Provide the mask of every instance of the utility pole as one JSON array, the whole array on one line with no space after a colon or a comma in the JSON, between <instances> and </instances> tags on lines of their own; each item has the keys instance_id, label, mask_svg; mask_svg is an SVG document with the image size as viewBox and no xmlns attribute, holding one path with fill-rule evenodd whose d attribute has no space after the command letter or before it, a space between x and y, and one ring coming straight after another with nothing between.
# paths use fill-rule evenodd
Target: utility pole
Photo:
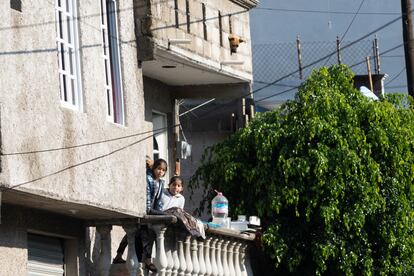
<instances>
[{"instance_id":1,"label":"utility pole","mask_svg":"<svg viewBox=\"0 0 414 276\"><path fill-rule=\"evenodd\" d=\"M414 87L413 83L414 79L414 40L412 22L412 4L411 0L401 0L402 19L403 35L405 57L407 80L408 94L414 97Z\"/></svg>"}]
</instances>

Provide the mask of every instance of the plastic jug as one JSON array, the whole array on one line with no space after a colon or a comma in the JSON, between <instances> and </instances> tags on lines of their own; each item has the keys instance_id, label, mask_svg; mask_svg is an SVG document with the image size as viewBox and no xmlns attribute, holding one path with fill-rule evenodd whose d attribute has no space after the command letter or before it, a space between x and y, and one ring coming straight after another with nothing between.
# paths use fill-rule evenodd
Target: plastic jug
<instances>
[{"instance_id":1,"label":"plastic jug","mask_svg":"<svg viewBox=\"0 0 414 276\"><path fill-rule=\"evenodd\" d=\"M221 225L223 227L227 225L228 207L228 201L227 199L221 192L215 191L217 194L212 200L211 210L212 212L213 223Z\"/></svg>"}]
</instances>

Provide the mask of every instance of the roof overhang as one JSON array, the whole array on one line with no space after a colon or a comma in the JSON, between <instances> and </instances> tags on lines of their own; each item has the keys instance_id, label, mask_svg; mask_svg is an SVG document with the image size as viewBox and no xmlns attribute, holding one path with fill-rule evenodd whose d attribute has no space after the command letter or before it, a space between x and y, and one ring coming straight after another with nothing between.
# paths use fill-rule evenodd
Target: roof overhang
<instances>
[{"instance_id":1,"label":"roof overhang","mask_svg":"<svg viewBox=\"0 0 414 276\"><path fill-rule=\"evenodd\" d=\"M17 190L6 190L2 192L2 202L6 204L17 205L29 208L37 209L73 217L86 220L97 219L103 219L126 218L138 217L138 215L134 213L134 214L125 210L119 210L111 209L106 206L99 206L90 204L66 201L56 198L34 194Z\"/></svg>"},{"instance_id":2,"label":"roof overhang","mask_svg":"<svg viewBox=\"0 0 414 276\"><path fill-rule=\"evenodd\" d=\"M153 60L143 62L142 67L144 76L155 79L172 86L198 85L219 84L250 83L252 78L251 73L246 72L237 68L237 65L226 65L219 62L216 62L176 46L172 46L168 48L157 45Z\"/></svg>"}]
</instances>

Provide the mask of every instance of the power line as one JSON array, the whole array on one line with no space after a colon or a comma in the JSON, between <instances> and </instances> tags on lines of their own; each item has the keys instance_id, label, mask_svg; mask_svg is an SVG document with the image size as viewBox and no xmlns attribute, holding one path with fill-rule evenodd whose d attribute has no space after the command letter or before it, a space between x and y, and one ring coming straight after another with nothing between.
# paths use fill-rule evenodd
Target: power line
<instances>
[{"instance_id":1,"label":"power line","mask_svg":"<svg viewBox=\"0 0 414 276\"><path fill-rule=\"evenodd\" d=\"M11 190L25 185L30 184L49 177L59 174L63 172L92 162L103 158L111 155L120 151L124 150L150 138L154 136L156 134L153 134L122 147L121 147L106 154L101 155L87 160L79 163L74 164L54 172L41 176L31 180L12 185L4 188L0 187L3 191Z\"/></svg>"},{"instance_id":2,"label":"power line","mask_svg":"<svg viewBox=\"0 0 414 276\"><path fill-rule=\"evenodd\" d=\"M382 56L382 58L404 58L404 55L390 55L388 56Z\"/></svg>"},{"instance_id":3,"label":"power line","mask_svg":"<svg viewBox=\"0 0 414 276\"><path fill-rule=\"evenodd\" d=\"M353 41L342 47L343 50L350 47L355 44L364 39L389 26L396 22L402 18L402 16L400 16L388 22L368 33ZM281 77L270 83L269 84L257 89L250 94L252 94L256 93L274 84L279 82L284 79L288 78L290 76L299 72L299 69L293 72ZM333 52L307 65L302 67L302 70L312 66L336 54L336 51Z\"/></svg>"},{"instance_id":4,"label":"power line","mask_svg":"<svg viewBox=\"0 0 414 276\"><path fill-rule=\"evenodd\" d=\"M232 101L243 98L250 95L254 94L262 90L271 86L275 86L277 83L291 75L297 73L298 71L297 69L296 71L276 80L276 81L266 83L266 85L251 92L252 93L245 94L235 99ZM220 108L220 106L216 106L208 110L200 115L199 115L197 119L201 119L209 115L214 111L215 111ZM381 53L380 52L380 56L384 55L393 51L403 46L405 44L403 43L400 44L395 46ZM269 96L266 97L269 98L289 92L300 87L301 86L298 86L291 89L288 89ZM303 67L304 68L306 68L318 63L330 55L321 58L315 62L312 63ZM354 41L349 43L346 47L349 47L354 44L366 37L367 35L364 36ZM366 60L364 60L360 62L347 67L352 68L366 62ZM395 19L383 25L382 28L384 28L395 22ZM369 35L370 35L378 30L378 27L377 29L369 33ZM265 99L260 99L257 101L261 101ZM224 105L222 106L227 106L228 104Z\"/></svg>"},{"instance_id":5,"label":"power line","mask_svg":"<svg viewBox=\"0 0 414 276\"><path fill-rule=\"evenodd\" d=\"M27 184L32 183L51 176L58 174L62 172L100 159L113 154L120 151L146 140L154 136L155 134L149 136L122 147L103 155L72 165L52 173L24 182L9 186L9 187L5 189L13 189ZM392 24L401 18L401 16L385 24L371 32L352 42L343 47L343 49L347 48L362 40L367 37L380 30ZM238 98L242 98L246 96L254 94L272 85L274 85L289 76L293 74L299 72L297 71L276 80L271 83L267 84L267 85L240 97ZM317 61L305 66L304 68L307 68L318 63L319 62L332 55L336 53L334 52L322 58ZM293 88L280 92L277 94L285 93L292 90L297 88ZM212 111L210 109L209 113ZM237 100L237 98L233 100ZM121 139L120 137L117 138Z\"/></svg>"},{"instance_id":6,"label":"power line","mask_svg":"<svg viewBox=\"0 0 414 276\"><path fill-rule=\"evenodd\" d=\"M260 99L255 101L255 102L259 102L270 98L275 97L280 95L294 90L299 88L300 86L299 84L298 86L290 87L292 88L279 92L275 93ZM380 57L382 54L386 54L397 49L398 48L402 47L404 44L405 43L402 43L387 50L380 54ZM366 62L366 60L363 60L363 61L356 63L347 67L352 68ZM401 73L400 71L399 76ZM264 82L263 82L261 83L266 83ZM273 85L275 85L274 83Z\"/></svg>"},{"instance_id":7,"label":"power line","mask_svg":"<svg viewBox=\"0 0 414 276\"><path fill-rule=\"evenodd\" d=\"M57 20L51 20L53 21L48 21L40 23L29 24L25 25L14 25L10 26L0 27L0 31L14 29L20 29L33 27L46 25L51 24L55 24ZM137 6L125 8L126 9L117 9L116 13L117 13L118 16L121 12L131 11L130 10L147 7L147 5L145 4L137 4ZM79 20L96 17L100 17L102 13L94 13L92 14L80 16L74 18ZM161 0L163 1L153 2L151 5L161 4L162 3L170 1L171 0ZM51 2L52 1L47 1L50 5L50 7L55 8L55 3Z\"/></svg>"},{"instance_id":8,"label":"power line","mask_svg":"<svg viewBox=\"0 0 414 276\"><path fill-rule=\"evenodd\" d=\"M0 56L9 55L25 54L42 53L60 51L56 48L49 48L47 49L37 49L21 50L17 50L6 52L0 52ZM54 20L36 24L32 24L20 26L13 26L1 27L0 31L4 30L25 28L32 27L40 26L50 24L54 24L58 21ZM74 17L74 20L77 20L83 24L99 32L103 31L100 28L86 22L82 19L98 16L100 17L102 14L94 14ZM116 39L118 46L125 44L130 46L138 50L136 43L136 39L125 41L120 40L119 38L112 35L109 37ZM223 17L236 15L245 13L251 11L246 9L246 10L223 14L221 16ZM173 28L177 28L176 24L160 27L154 28L149 31L159 31L164 29ZM127 9L117 9L116 13L118 15L123 12L141 7L147 7L143 4L142 6L126 8ZM97 44L85 45L78 47L81 49L97 47L102 47L101 43ZM203 21L203 19L196 19L198 20L189 21L189 25L190 24L198 23ZM220 18L217 16L213 16L205 19L205 21L209 21ZM178 24L178 26L183 26L187 25L187 22ZM55 8L55 4L49 1L51 7ZM166 0L157 2L160 3L167 2L170 0ZM154 5L158 3L154 3L153 3L150 5Z\"/></svg>"},{"instance_id":9,"label":"power line","mask_svg":"<svg viewBox=\"0 0 414 276\"><path fill-rule=\"evenodd\" d=\"M52 24L56 24L57 20L45 21L47 22L38 23L23 25L15 25L0 27L0 31L10 30L15 29L21 29L34 27ZM103 15L100 13L95 13L93 14L78 16L74 17L74 19L85 24L91 25L82 20L95 17L100 17ZM243 9L243 10L221 14L221 17L226 17L246 13L251 11L247 9ZM219 16L206 17L208 18L203 19L189 20L189 24L199 23L204 21L209 21L219 19ZM140 8L146 7L146 4L141 4L143 5L131 7L123 9L117 9L116 12L119 17L120 13L121 13ZM149 31L156 31L171 28L177 28L177 24L168 25L151 29ZM150 4L153 5L171 1L169 0L164 0L166 1L161 1ZM187 21L182 23L178 24L178 26L187 26ZM52 8L55 8L55 4L49 1ZM98 31L102 31L94 26Z\"/></svg>"},{"instance_id":10,"label":"power line","mask_svg":"<svg viewBox=\"0 0 414 276\"><path fill-rule=\"evenodd\" d=\"M297 86L294 85L284 84L278 83L280 84L274 84L273 86L288 87L292 87L290 88L295 87ZM256 80L254 80L254 83L267 84L269 84L269 82L262 81Z\"/></svg>"},{"instance_id":11,"label":"power line","mask_svg":"<svg viewBox=\"0 0 414 276\"><path fill-rule=\"evenodd\" d=\"M300 86L301 85L294 87L293 87L289 89L273 94L260 99L255 101L256 103L259 102L281 95L299 88Z\"/></svg>"},{"instance_id":12,"label":"power line","mask_svg":"<svg viewBox=\"0 0 414 276\"><path fill-rule=\"evenodd\" d=\"M141 139L122 147L112 151L106 154L95 157L79 163L74 164L54 172L36 178L31 180L12 185L4 188L0 187L1 190L5 191L10 190L26 185L33 183L52 176L59 174L63 172L92 162L103 158L133 146L139 143L151 138L155 135L162 132L158 132ZM301 86L297 86L274 94L256 101L259 102L272 97L291 91L300 87ZM385 51L384 54L390 51L395 49L395 46L389 50ZM127 138L125 137L118 137L110 140ZM78 145L79 146L83 146L88 145L94 143L90 143L86 144ZM154 132L158 130L164 129L166 128L160 128L162 129L153 130ZM397 86L395 87L389 87L392 88L400 88ZM105 142L103 141L95 142L96 143ZM146 132L140 133L140 134L144 134ZM175 127L175 125L169 127ZM128 137L132 137L131 135ZM406 86L401 86L404 87Z\"/></svg>"},{"instance_id":13,"label":"power line","mask_svg":"<svg viewBox=\"0 0 414 276\"><path fill-rule=\"evenodd\" d=\"M88 146L105 143L114 141L121 140L137 136L150 133L166 130L169 128L173 128L179 125L180 124L176 124L171 126L152 130L147 131L133 134L114 138L98 141L81 144L63 147L61 147L45 149L29 151L20 152L2 153L0 155L3 156L7 156L24 155L41 153L57 151L64 150L72 149L82 147Z\"/></svg>"},{"instance_id":14,"label":"power line","mask_svg":"<svg viewBox=\"0 0 414 276\"><path fill-rule=\"evenodd\" d=\"M8 155L27 154L52 151L80 147L112 141L129 138L135 136L144 134L149 132L143 132L126 136L100 141L71 146L70 147L60 148L49 149L34 151L30 151L18 153L6 153L1 155ZM386 27L393 23L402 17L399 17L387 23L371 32L352 42L343 47L343 49L347 48L361 40L367 37L373 33ZM289 74L284 77L280 78L277 80L266 84L266 86L260 88L245 95L242 95L239 99L240 99L246 96L254 94L272 85L274 85L285 78L293 74L299 72L297 71ZM323 57L316 61L303 67L307 68L319 62L327 57L331 56L333 54L330 54L324 57ZM404 44L391 48L381 54L385 54L399 47ZM151 131L157 131L156 129ZM238 99L238 98L234 99L234 100Z\"/></svg>"},{"instance_id":15,"label":"power line","mask_svg":"<svg viewBox=\"0 0 414 276\"><path fill-rule=\"evenodd\" d=\"M265 7L257 7L253 9L255 10L272 11L286 12L303 13L329 14L334 14L353 15L354 13L355 12L339 11L317 10L313 10L293 9L273 8ZM398 12L362 12L358 14L365 15L388 15L386 16L395 15L399 15L402 13Z\"/></svg>"},{"instance_id":16,"label":"power line","mask_svg":"<svg viewBox=\"0 0 414 276\"><path fill-rule=\"evenodd\" d=\"M387 86L394 81L405 71L406 67L404 67L397 75L385 84L385 86Z\"/></svg>"},{"instance_id":17,"label":"power line","mask_svg":"<svg viewBox=\"0 0 414 276\"><path fill-rule=\"evenodd\" d=\"M361 10L363 3L364 5L365 0L361 0L360 4L351 21L346 30L339 41L339 43L342 43L343 40L350 29L352 25L360 11L360 8ZM326 65L329 61L331 57L331 55L326 61L324 65Z\"/></svg>"},{"instance_id":18,"label":"power line","mask_svg":"<svg viewBox=\"0 0 414 276\"><path fill-rule=\"evenodd\" d=\"M379 54L381 55L378 55L382 57L382 55L386 54L395 50L403 46L405 44L403 43L400 44L395 46ZM364 60L351 66L348 67L352 68L356 66L360 65L367 62L365 61L367 60Z\"/></svg>"},{"instance_id":19,"label":"power line","mask_svg":"<svg viewBox=\"0 0 414 276\"><path fill-rule=\"evenodd\" d=\"M351 21L343 35L340 40L341 43L348 32L356 18L360 11L360 10L362 7L365 1L366 0L362 0L360 4Z\"/></svg>"},{"instance_id":20,"label":"power line","mask_svg":"<svg viewBox=\"0 0 414 276\"><path fill-rule=\"evenodd\" d=\"M407 85L400 85L398 86L389 86L388 88L392 89L395 88L407 88Z\"/></svg>"}]
</instances>

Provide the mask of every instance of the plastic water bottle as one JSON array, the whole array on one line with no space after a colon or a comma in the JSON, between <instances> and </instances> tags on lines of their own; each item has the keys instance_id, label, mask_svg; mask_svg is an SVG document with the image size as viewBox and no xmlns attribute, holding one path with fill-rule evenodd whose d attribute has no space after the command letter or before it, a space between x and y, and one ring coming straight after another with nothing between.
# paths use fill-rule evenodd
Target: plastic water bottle
<instances>
[{"instance_id":1,"label":"plastic water bottle","mask_svg":"<svg viewBox=\"0 0 414 276\"><path fill-rule=\"evenodd\" d=\"M215 191L217 194L212 200L212 207L211 209L212 213L213 223L221 225L222 227L226 227L227 223L228 209L228 201L227 199L221 192Z\"/></svg>"}]
</instances>

